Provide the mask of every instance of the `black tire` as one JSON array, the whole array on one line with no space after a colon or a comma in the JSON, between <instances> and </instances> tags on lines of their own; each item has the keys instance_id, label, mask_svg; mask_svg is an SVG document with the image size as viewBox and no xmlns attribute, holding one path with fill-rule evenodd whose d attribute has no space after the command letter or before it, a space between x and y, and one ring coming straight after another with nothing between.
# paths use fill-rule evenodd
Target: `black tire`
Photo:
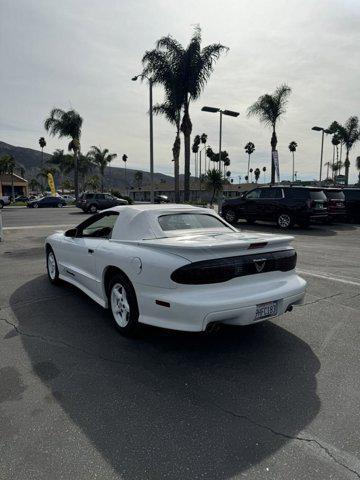
<instances>
[{"instance_id":1,"label":"black tire","mask_svg":"<svg viewBox=\"0 0 360 480\"><path fill-rule=\"evenodd\" d=\"M277 224L279 228L285 230L290 228L293 226L294 222L292 215L286 212L283 212L279 214L277 218Z\"/></svg>"},{"instance_id":2,"label":"black tire","mask_svg":"<svg viewBox=\"0 0 360 480\"><path fill-rule=\"evenodd\" d=\"M236 211L232 209L229 209L225 211L224 218L228 223L232 224L237 223L238 219L238 217Z\"/></svg>"},{"instance_id":3,"label":"black tire","mask_svg":"<svg viewBox=\"0 0 360 480\"><path fill-rule=\"evenodd\" d=\"M4 205L4 203L1 199L0 201L0 209L3 209Z\"/></svg>"},{"instance_id":4,"label":"black tire","mask_svg":"<svg viewBox=\"0 0 360 480\"><path fill-rule=\"evenodd\" d=\"M138 317L139 319L139 313L136 295L133 286L126 276L119 272L113 275L110 280L107 291L108 291L108 296L109 310L113 319L114 324L116 328L122 335L129 336L135 334L139 327ZM116 307L123 307L124 305L121 300L115 298L115 289L119 295L119 285L125 290L125 301L128 305L129 311L127 314L126 323L122 324L122 321L120 320L121 314L120 312L114 313ZM113 303L118 302L116 306ZM124 310L126 314L126 308ZM122 297L123 301L124 297Z\"/></svg>"},{"instance_id":5,"label":"black tire","mask_svg":"<svg viewBox=\"0 0 360 480\"><path fill-rule=\"evenodd\" d=\"M34 203L32 206L32 208L38 208L39 207L38 203Z\"/></svg>"},{"instance_id":6,"label":"black tire","mask_svg":"<svg viewBox=\"0 0 360 480\"><path fill-rule=\"evenodd\" d=\"M88 208L87 210L88 212L93 214L97 213L98 209L96 205L95 204L91 204Z\"/></svg>"},{"instance_id":7,"label":"black tire","mask_svg":"<svg viewBox=\"0 0 360 480\"><path fill-rule=\"evenodd\" d=\"M252 218L249 218L249 217L245 219L247 224L252 225L256 223L256 220Z\"/></svg>"},{"instance_id":8,"label":"black tire","mask_svg":"<svg viewBox=\"0 0 360 480\"><path fill-rule=\"evenodd\" d=\"M53 250L51 247L47 247L46 256L46 263L48 278L50 282L54 285L58 285L60 284L59 273L58 267L55 255ZM50 261L51 257L53 258L54 262L54 272L51 267L52 262Z\"/></svg>"}]
</instances>

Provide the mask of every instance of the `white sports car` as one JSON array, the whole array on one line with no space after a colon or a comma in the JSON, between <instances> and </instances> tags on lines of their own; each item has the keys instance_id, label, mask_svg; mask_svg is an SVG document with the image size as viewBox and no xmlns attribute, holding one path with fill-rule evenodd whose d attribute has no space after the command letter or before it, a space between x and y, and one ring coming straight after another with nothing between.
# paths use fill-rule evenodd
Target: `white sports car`
<instances>
[{"instance_id":1,"label":"white sports car","mask_svg":"<svg viewBox=\"0 0 360 480\"><path fill-rule=\"evenodd\" d=\"M88 219L75 228L49 236L46 241L47 270L50 283L58 283L60 279L75 285L103 307L111 310L117 328L124 333L131 333L141 323L177 330L192 331L203 331L210 325L216 323L243 325L260 322L292 310L292 305L302 303L305 292L306 282L296 274L296 251L288 244L293 240L291 236L239 232L210 209L175 204L171 205L150 205L118 206L104 211Z\"/></svg>"}]
</instances>

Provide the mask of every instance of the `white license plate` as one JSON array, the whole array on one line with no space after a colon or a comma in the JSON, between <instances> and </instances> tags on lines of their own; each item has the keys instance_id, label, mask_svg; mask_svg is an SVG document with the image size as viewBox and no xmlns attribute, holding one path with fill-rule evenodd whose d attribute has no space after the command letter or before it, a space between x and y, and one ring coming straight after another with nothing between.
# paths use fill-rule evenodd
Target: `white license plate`
<instances>
[{"instance_id":1,"label":"white license plate","mask_svg":"<svg viewBox=\"0 0 360 480\"><path fill-rule=\"evenodd\" d=\"M278 303L277 301L273 301L271 302L264 303L256 306L256 311L255 320L263 319L264 318L276 316L278 311Z\"/></svg>"}]
</instances>

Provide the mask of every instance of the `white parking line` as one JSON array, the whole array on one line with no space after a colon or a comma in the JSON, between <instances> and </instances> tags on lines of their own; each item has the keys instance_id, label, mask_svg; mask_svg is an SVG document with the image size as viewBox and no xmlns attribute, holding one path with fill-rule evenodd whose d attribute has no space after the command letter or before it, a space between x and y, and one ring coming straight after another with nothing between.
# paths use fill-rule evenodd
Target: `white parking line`
<instances>
[{"instance_id":1,"label":"white parking line","mask_svg":"<svg viewBox=\"0 0 360 480\"><path fill-rule=\"evenodd\" d=\"M314 277L333 281L356 286L360 286L360 282L350 280L340 277L334 276L321 272L322 273L317 273L309 271L298 269L296 269L299 274L302 274Z\"/></svg>"},{"instance_id":2,"label":"white parking line","mask_svg":"<svg viewBox=\"0 0 360 480\"><path fill-rule=\"evenodd\" d=\"M75 224L58 224L54 225L40 225L26 226L6 227L3 228L4 231L9 230L13 230L32 229L51 228L58 228L67 227L71 227Z\"/></svg>"}]
</instances>

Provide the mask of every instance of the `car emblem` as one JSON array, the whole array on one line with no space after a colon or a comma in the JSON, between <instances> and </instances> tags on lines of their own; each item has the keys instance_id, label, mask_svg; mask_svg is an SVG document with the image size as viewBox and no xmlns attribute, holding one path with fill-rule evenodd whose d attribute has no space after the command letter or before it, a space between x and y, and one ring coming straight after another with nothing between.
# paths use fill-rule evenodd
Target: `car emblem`
<instances>
[{"instance_id":1,"label":"car emblem","mask_svg":"<svg viewBox=\"0 0 360 480\"><path fill-rule=\"evenodd\" d=\"M255 259L253 260L257 273L261 273L263 270L265 266L266 259L262 258L258 259Z\"/></svg>"}]
</instances>

